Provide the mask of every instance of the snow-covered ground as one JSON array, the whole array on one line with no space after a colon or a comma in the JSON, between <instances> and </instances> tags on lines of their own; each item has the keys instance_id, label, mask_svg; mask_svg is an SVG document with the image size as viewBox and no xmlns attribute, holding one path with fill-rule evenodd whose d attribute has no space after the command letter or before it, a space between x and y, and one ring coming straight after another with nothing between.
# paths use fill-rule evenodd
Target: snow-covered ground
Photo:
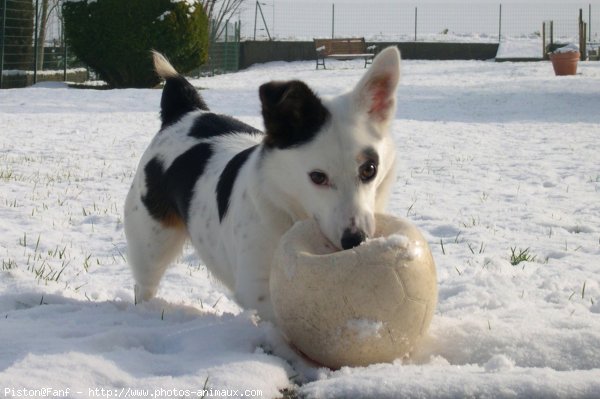
<instances>
[{"instance_id":1,"label":"snow-covered ground","mask_svg":"<svg viewBox=\"0 0 600 399\"><path fill-rule=\"evenodd\" d=\"M499 59L522 58L527 58L540 59L543 55L543 44L541 38L536 39L526 38L521 40L515 39L504 40L500 42L496 56Z\"/></svg>"},{"instance_id":2,"label":"snow-covered ground","mask_svg":"<svg viewBox=\"0 0 600 399\"><path fill-rule=\"evenodd\" d=\"M122 205L140 155L158 127L159 90L88 90L41 87L0 91L0 396L122 397L132 388L142 397L192 397L205 387L208 396L226 388L231 396L282 397L281 390L309 397L365 397L600 398L600 63L581 62L578 76L554 77L550 63L437 62L407 61L403 65L397 117L393 129L399 153L398 175L389 212L411 218L428 238L438 267L439 303L427 338L410 360L334 371L305 364L286 347L271 324L255 324L252 312L240 310L189 248L165 276L157 299L134 307L122 221ZM195 81L212 109L233 115L260 128L257 85L271 79L303 78L324 96L351 88L363 72L359 61L333 64L332 69L315 71L313 62L263 64L242 72ZM529 259L511 265L511 252Z\"/></svg>"}]
</instances>

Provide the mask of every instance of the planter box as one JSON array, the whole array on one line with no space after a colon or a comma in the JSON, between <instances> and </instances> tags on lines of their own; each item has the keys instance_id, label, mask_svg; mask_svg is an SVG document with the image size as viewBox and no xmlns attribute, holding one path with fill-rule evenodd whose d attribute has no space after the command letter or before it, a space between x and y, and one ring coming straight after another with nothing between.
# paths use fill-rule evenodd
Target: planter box
<instances>
[{"instance_id":1,"label":"planter box","mask_svg":"<svg viewBox=\"0 0 600 399\"><path fill-rule=\"evenodd\" d=\"M552 53L549 55L554 69L555 75L559 76L568 75L575 75L577 71L577 64L580 58L580 52L570 51L572 52Z\"/></svg>"}]
</instances>

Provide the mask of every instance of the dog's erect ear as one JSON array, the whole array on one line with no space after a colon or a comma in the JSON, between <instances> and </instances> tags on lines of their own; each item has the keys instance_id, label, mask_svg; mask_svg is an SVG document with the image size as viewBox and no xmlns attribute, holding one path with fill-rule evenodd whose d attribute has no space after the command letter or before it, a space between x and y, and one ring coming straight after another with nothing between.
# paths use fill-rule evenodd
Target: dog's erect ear
<instances>
[{"instance_id":1,"label":"dog's erect ear","mask_svg":"<svg viewBox=\"0 0 600 399\"><path fill-rule=\"evenodd\" d=\"M359 112L366 112L369 118L377 123L386 124L390 123L394 116L396 109L396 92L400 76L400 53L396 47L388 47L379 53L375 58L371 66L367 72L359 82L353 92L355 103L358 108Z\"/></svg>"},{"instance_id":2,"label":"dog's erect ear","mask_svg":"<svg viewBox=\"0 0 600 399\"><path fill-rule=\"evenodd\" d=\"M329 118L329 112L323 105L321 101L306 84L300 81L295 80L284 82L270 82L260 86L259 93L262 106L262 111L266 132L265 145L270 148L284 149L302 144L311 140Z\"/></svg>"}]
</instances>

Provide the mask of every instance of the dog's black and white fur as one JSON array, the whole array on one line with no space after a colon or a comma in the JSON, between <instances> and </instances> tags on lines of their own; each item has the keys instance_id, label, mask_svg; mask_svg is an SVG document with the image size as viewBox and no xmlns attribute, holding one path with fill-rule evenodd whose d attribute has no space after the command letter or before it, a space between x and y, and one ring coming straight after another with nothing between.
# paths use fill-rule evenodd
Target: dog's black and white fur
<instances>
[{"instance_id":1,"label":"dog's black and white fur","mask_svg":"<svg viewBox=\"0 0 600 399\"><path fill-rule=\"evenodd\" d=\"M137 301L153 298L167 266L179 253L188 237L213 275L231 289L240 305L257 310L262 319L273 319L269 290L269 278L271 259L281 236L298 220L313 218L333 247L348 250L375 233L374 212L383 212L395 174L395 149L389 129L395 113L400 59L397 48L387 48L381 52L353 90L330 99L320 99L303 81L267 82L259 89L265 133L233 118L210 111L195 89L158 53L154 54L155 70L166 81L161 100L162 127L142 157L125 205L125 231L128 243L128 256L135 280Z\"/></svg>"}]
</instances>

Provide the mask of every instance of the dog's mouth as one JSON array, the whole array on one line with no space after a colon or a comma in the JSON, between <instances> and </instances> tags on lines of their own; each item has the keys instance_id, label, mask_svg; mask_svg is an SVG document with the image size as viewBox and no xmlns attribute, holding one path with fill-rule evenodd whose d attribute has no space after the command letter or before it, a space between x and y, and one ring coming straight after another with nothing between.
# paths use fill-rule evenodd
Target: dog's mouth
<instances>
[{"instance_id":1,"label":"dog's mouth","mask_svg":"<svg viewBox=\"0 0 600 399\"><path fill-rule=\"evenodd\" d=\"M332 252L338 252L343 250L340 246L333 244L333 242L327 238L327 237L321 230L321 233L325 241L325 243L324 243L327 248L332 250Z\"/></svg>"},{"instance_id":2,"label":"dog's mouth","mask_svg":"<svg viewBox=\"0 0 600 399\"><path fill-rule=\"evenodd\" d=\"M318 217L313 216L313 220L316 222L320 232L323 239L323 246L332 252L338 252L351 249L356 247L360 245L365 241L369 239L369 235L362 230L347 228L341 238L337 241L332 241L325 232L320 223Z\"/></svg>"},{"instance_id":3,"label":"dog's mouth","mask_svg":"<svg viewBox=\"0 0 600 399\"><path fill-rule=\"evenodd\" d=\"M332 242L328 237L321 226L320 220L317 216L313 216L313 220L316 222L322 237L324 241L324 246L332 252L337 252L342 251L341 245L337 245Z\"/></svg>"}]
</instances>

